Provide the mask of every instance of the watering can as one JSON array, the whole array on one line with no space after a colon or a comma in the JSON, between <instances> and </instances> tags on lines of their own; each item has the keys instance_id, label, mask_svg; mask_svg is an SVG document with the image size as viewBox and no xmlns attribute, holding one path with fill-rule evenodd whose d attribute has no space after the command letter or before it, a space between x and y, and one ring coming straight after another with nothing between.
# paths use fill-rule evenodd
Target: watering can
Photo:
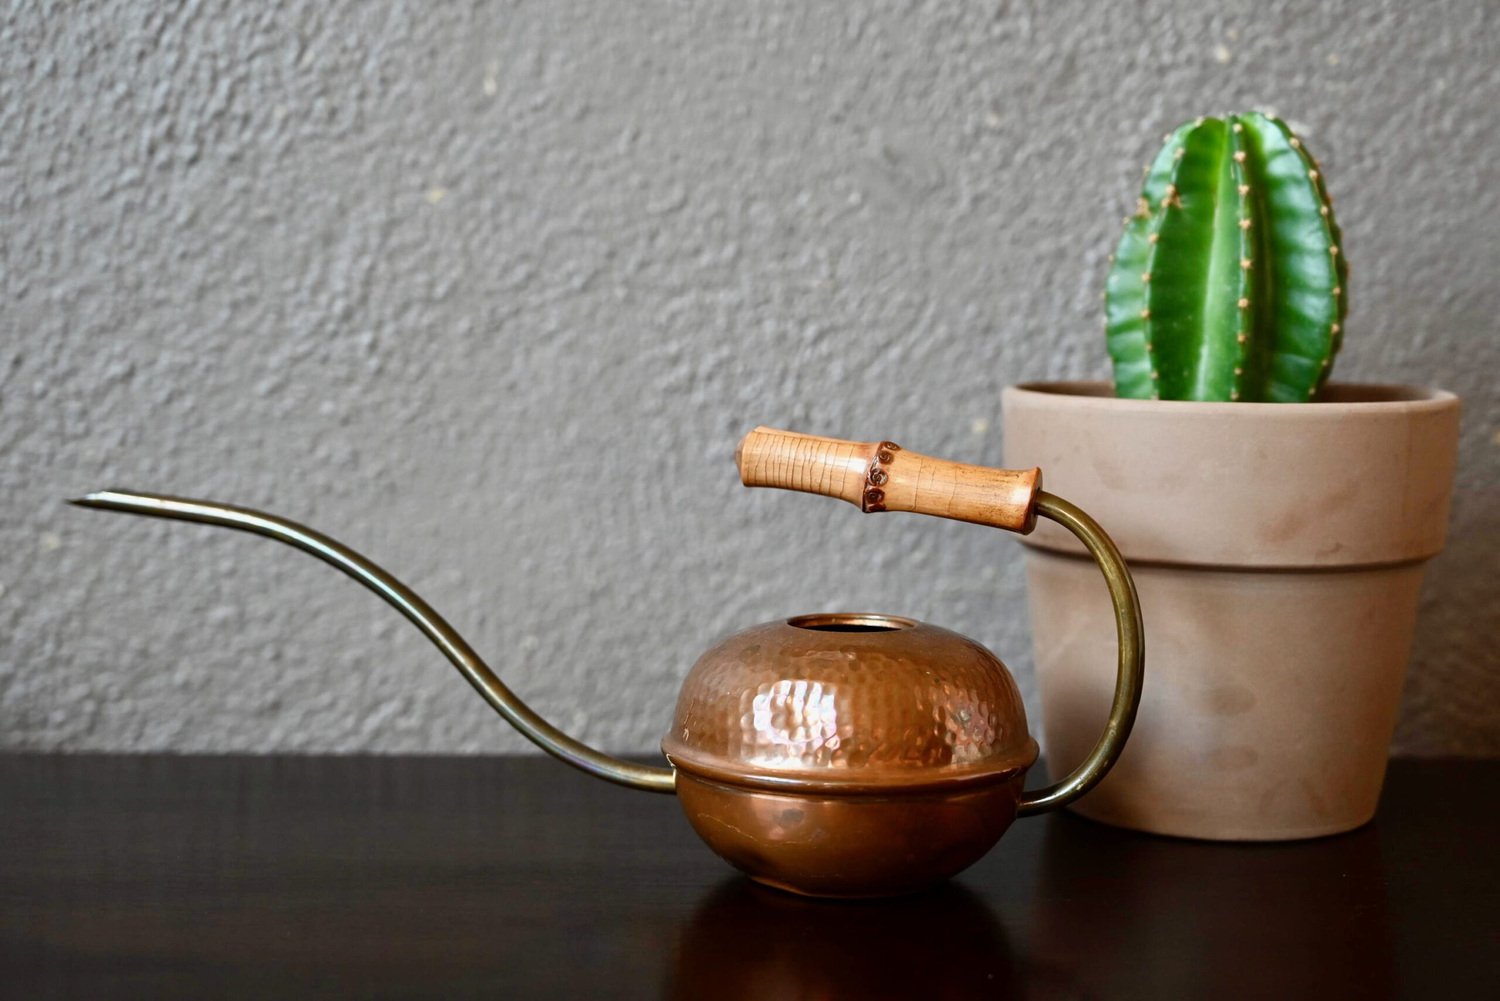
<instances>
[{"instance_id":1,"label":"watering can","mask_svg":"<svg viewBox=\"0 0 1500 1001\"><path fill-rule=\"evenodd\" d=\"M1143 680L1143 631L1134 583L1114 543L1085 512L1041 488L1041 471L992 469L924 456L889 442L853 442L763 428L748 433L735 453L743 484L827 495L853 503L868 513L907 511L1027 533L1041 516L1059 523L1080 540L1103 573L1116 615L1119 649L1114 697L1104 732L1077 769L1045 789L1023 790L1024 775L1038 757L1016 685L1001 660L978 643L942 628L899 616L864 613L827 613L793 616L749 628L716 645L698 660L683 683L673 720L662 743L666 765L634 763L600 752L559 731L521 701L453 628L416 593L367 558L327 536L272 514L215 502L116 490L91 493L72 502L81 506L224 526L264 535L308 552L357 579L405 615L505 720L554 757L597 777L636 789L677 795L690 824L715 852L759 882L809 896L870 897L911 892L954 875L986 854L1015 819L1062 807L1097 785L1119 757L1135 718Z\"/></svg>"}]
</instances>

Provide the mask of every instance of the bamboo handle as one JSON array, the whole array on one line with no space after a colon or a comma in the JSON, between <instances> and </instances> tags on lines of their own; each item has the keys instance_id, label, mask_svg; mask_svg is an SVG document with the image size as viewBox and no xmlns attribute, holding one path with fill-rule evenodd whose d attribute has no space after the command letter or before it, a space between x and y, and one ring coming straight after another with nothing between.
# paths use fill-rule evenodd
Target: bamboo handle
<instances>
[{"instance_id":1,"label":"bamboo handle","mask_svg":"<svg viewBox=\"0 0 1500 1001\"><path fill-rule=\"evenodd\" d=\"M907 511L1002 528L1024 534L1034 529L1041 476L1040 469L1018 470L995 469L939 459L908 451L892 442L854 442L759 427L745 436L735 454L743 485L754 487L774 487L831 496L850 502L866 512Z\"/></svg>"}]
</instances>

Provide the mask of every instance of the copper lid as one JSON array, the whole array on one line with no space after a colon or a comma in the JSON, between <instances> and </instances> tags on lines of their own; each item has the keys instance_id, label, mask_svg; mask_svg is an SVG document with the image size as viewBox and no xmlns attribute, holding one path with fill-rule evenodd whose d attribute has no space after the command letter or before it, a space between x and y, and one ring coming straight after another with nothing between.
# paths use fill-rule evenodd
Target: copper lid
<instances>
[{"instance_id":1,"label":"copper lid","mask_svg":"<svg viewBox=\"0 0 1500 1001\"><path fill-rule=\"evenodd\" d=\"M871 614L824 614L762 624L736 634L702 655L683 684L672 728L661 746L675 767L709 779L762 787L857 791L949 785L998 778L1027 768L1037 759L1037 745L1029 736L1020 694L1002 662L982 646L952 631L907 619Z\"/></svg>"}]
</instances>

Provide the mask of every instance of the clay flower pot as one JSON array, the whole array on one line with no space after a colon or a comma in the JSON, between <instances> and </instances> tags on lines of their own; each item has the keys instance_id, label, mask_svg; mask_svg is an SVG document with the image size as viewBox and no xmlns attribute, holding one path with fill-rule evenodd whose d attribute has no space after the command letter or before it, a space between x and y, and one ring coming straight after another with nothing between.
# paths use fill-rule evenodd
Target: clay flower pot
<instances>
[{"instance_id":1,"label":"clay flower pot","mask_svg":"<svg viewBox=\"0 0 1500 1001\"><path fill-rule=\"evenodd\" d=\"M1170 402L1116 399L1107 383L1055 383L1008 387L1003 396L1006 465L1046 469L1046 485L1094 513L1130 562L1144 613L1147 674L1140 712L1129 744L1109 777L1071 808L1095 820L1158 833L1212 839L1266 840L1302 838L1347 831L1369 821L1376 809L1408 659L1424 565L1443 546L1456 454L1460 401L1450 393L1411 387L1332 385L1318 404ZM1111 704L1114 625L1108 598L1080 547L1048 524L1024 540L1046 755L1054 769L1067 769L1087 753Z\"/></svg>"}]
</instances>

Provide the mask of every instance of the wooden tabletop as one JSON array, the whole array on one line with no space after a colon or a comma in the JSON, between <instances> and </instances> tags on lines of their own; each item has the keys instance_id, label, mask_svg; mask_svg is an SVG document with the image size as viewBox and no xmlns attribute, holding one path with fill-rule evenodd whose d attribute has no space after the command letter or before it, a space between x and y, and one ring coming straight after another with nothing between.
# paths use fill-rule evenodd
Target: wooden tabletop
<instances>
[{"instance_id":1,"label":"wooden tabletop","mask_svg":"<svg viewBox=\"0 0 1500 1001\"><path fill-rule=\"evenodd\" d=\"M695 839L672 798L610 787L542 758L231 757L0 755L0 997L46 997L837 998L1500 998L1500 762L1394 761L1378 821L1347 836L1283 845L1211 844L1132 834L1061 814L1018 822L985 860L935 893L875 903L816 903L761 888L734 874Z\"/></svg>"}]
</instances>

